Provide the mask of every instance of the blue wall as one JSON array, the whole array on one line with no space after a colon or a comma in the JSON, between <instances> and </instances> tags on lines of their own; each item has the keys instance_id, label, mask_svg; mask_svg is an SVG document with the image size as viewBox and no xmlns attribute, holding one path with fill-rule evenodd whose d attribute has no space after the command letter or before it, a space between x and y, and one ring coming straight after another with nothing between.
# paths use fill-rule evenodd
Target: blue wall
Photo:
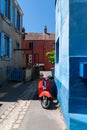
<instances>
[{"instance_id":1,"label":"blue wall","mask_svg":"<svg viewBox=\"0 0 87 130\"><path fill-rule=\"evenodd\" d=\"M87 1L85 0L57 0L56 5L56 51L58 51L59 52L59 56L56 55L56 58L59 58L56 63L55 66L55 81L57 88L58 93L57 95L58 101L59 99L61 109L67 126L68 130L87 130L87 121L87 109L86 111L87 105L87 80L82 79L80 76L80 63L85 62L87 62L87 12ZM59 49L57 46L57 41L59 41ZM58 54L57 52L55 53Z\"/></svg>"},{"instance_id":2,"label":"blue wall","mask_svg":"<svg viewBox=\"0 0 87 130\"><path fill-rule=\"evenodd\" d=\"M79 98L83 97L81 98L87 98L87 86L86 88L87 84L86 80L81 78L80 75L80 63L83 63L87 61L87 57L71 57L70 60L70 97L74 97L78 98L81 97Z\"/></svg>"},{"instance_id":3,"label":"blue wall","mask_svg":"<svg viewBox=\"0 0 87 130\"><path fill-rule=\"evenodd\" d=\"M64 0L58 0L56 4L56 45L58 44L57 41L59 41L59 46L60 47L56 48L56 51L59 51L59 56L58 55L59 59L57 60L55 61L57 61L55 65L55 81L57 88L58 92L58 96L57 96L60 103L61 109L63 113L64 117L65 120L68 125L66 126L69 126L69 118L68 113L69 109L68 111L69 97L69 48L68 50L69 46L69 11L68 13L69 9L68 1ZM66 5L65 9L64 6L64 5ZM58 48L60 50L57 50ZM56 53L58 54L57 52ZM57 56L56 57L57 59Z\"/></svg>"},{"instance_id":4,"label":"blue wall","mask_svg":"<svg viewBox=\"0 0 87 130\"><path fill-rule=\"evenodd\" d=\"M70 123L70 130L87 130L87 80L81 77L80 76L80 63L82 63L87 62L87 57L70 57L70 87L69 92L70 96L69 97L69 107Z\"/></svg>"},{"instance_id":5,"label":"blue wall","mask_svg":"<svg viewBox=\"0 0 87 130\"><path fill-rule=\"evenodd\" d=\"M70 114L70 130L87 130L87 115L83 114Z\"/></svg>"},{"instance_id":6,"label":"blue wall","mask_svg":"<svg viewBox=\"0 0 87 130\"><path fill-rule=\"evenodd\" d=\"M70 25L70 29L69 27L70 33L69 38L70 42L69 47L69 52L70 54L68 55L73 56L81 56L79 57L83 56L87 56L87 12L86 14L87 10L87 4L86 0L85 1L83 0L79 0L80 1L79 3L78 0L71 0L70 1L70 23L69 21ZM74 1L78 1L76 2Z\"/></svg>"}]
</instances>

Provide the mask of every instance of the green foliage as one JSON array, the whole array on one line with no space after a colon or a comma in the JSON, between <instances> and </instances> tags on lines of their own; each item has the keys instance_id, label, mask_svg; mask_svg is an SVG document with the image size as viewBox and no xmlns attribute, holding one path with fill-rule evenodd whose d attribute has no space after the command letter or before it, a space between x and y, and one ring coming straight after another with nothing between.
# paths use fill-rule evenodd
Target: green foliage
<instances>
[{"instance_id":1,"label":"green foliage","mask_svg":"<svg viewBox=\"0 0 87 130\"><path fill-rule=\"evenodd\" d=\"M47 52L46 55L48 58L49 59L49 63L53 64L54 66L55 60L55 50L49 52Z\"/></svg>"}]
</instances>

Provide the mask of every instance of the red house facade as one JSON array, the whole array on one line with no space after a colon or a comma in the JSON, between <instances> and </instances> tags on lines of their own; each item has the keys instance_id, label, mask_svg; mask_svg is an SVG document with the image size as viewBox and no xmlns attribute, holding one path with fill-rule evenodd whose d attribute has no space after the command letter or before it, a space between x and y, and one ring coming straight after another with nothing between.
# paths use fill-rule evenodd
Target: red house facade
<instances>
[{"instance_id":1,"label":"red house facade","mask_svg":"<svg viewBox=\"0 0 87 130\"><path fill-rule=\"evenodd\" d=\"M55 34L53 33L47 33L47 29L45 26L44 31L43 33L24 33L25 35L22 41L22 47L25 53L26 57L26 64L27 68L29 66L37 66L44 69L45 70L51 70L49 69L53 67L54 66L50 64L47 55L46 57L46 52L47 52L51 51L55 49Z\"/></svg>"}]
</instances>

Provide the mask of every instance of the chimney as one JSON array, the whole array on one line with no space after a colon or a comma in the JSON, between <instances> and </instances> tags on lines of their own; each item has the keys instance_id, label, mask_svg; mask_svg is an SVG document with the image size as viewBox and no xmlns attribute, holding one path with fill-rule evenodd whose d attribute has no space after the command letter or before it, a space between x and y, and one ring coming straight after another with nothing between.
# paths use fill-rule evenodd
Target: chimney
<instances>
[{"instance_id":1,"label":"chimney","mask_svg":"<svg viewBox=\"0 0 87 130\"><path fill-rule=\"evenodd\" d=\"M23 26L22 31L22 40L25 39L25 28Z\"/></svg>"},{"instance_id":2,"label":"chimney","mask_svg":"<svg viewBox=\"0 0 87 130\"><path fill-rule=\"evenodd\" d=\"M24 34L25 32L25 28L23 26L22 31Z\"/></svg>"},{"instance_id":3,"label":"chimney","mask_svg":"<svg viewBox=\"0 0 87 130\"><path fill-rule=\"evenodd\" d=\"M47 31L47 26L45 26L44 28L44 32L46 35Z\"/></svg>"}]
</instances>

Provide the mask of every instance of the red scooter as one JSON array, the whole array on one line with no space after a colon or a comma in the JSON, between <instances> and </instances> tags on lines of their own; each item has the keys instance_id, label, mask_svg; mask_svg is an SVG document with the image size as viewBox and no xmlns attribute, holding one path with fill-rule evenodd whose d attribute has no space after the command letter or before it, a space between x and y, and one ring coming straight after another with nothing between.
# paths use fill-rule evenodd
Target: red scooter
<instances>
[{"instance_id":1,"label":"red scooter","mask_svg":"<svg viewBox=\"0 0 87 130\"><path fill-rule=\"evenodd\" d=\"M49 108L51 102L52 96L50 92L51 90L50 85L51 87L50 82L46 77L42 76L41 79L38 84L38 95L41 100L41 103L42 107L46 109Z\"/></svg>"}]
</instances>

